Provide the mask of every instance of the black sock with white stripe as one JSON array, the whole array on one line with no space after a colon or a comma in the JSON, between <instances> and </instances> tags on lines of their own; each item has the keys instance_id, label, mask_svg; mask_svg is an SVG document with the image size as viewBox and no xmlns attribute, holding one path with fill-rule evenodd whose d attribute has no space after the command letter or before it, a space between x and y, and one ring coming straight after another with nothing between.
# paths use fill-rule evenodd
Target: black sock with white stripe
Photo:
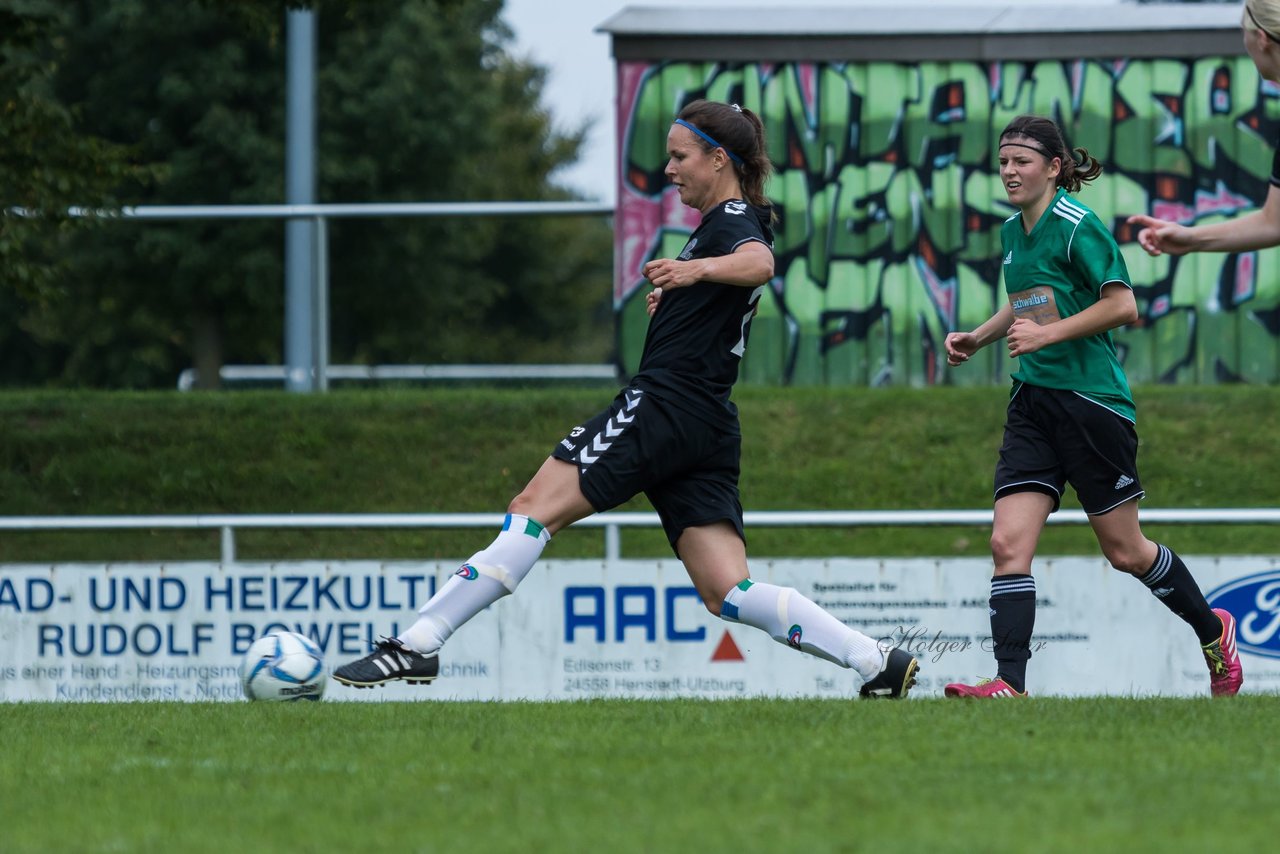
<instances>
[{"instance_id":1,"label":"black sock with white stripe","mask_svg":"<svg viewBox=\"0 0 1280 854\"><path fill-rule=\"evenodd\" d=\"M989 605L994 654L998 665L998 676L1017 692L1025 692L1025 678L1027 662L1031 656L1030 643L1035 621L1036 598L1034 577L1029 574L1011 574L992 577Z\"/></svg>"},{"instance_id":2,"label":"black sock with white stripe","mask_svg":"<svg viewBox=\"0 0 1280 854\"><path fill-rule=\"evenodd\" d=\"M1191 626L1196 633L1202 645L1218 640L1222 633L1222 621L1212 610L1190 572L1178 555L1167 547L1157 544L1158 552L1153 565L1139 578L1162 603Z\"/></svg>"}]
</instances>

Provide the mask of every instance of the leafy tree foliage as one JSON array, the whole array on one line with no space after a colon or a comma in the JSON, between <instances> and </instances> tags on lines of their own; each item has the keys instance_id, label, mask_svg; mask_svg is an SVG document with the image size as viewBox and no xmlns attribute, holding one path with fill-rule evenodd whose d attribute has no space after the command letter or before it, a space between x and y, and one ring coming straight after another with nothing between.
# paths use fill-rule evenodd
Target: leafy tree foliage
<instances>
[{"instance_id":1,"label":"leafy tree foliage","mask_svg":"<svg viewBox=\"0 0 1280 854\"><path fill-rule=\"evenodd\" d=\"M548 199L568 197L553 185L553 172L576 157L583 131L559 132L540 103L544 72L507 54L510 35L500 22L501 0L405 0L364 4L352 1L318 4L318 199L323 202ZM77 110L88 133L130 148L158 180L120 182L114 189L125 204L254 204L284 200L284 3L243 0L67 0L66 61L55 77L57 97ZM426 362L601 359L606 357L611 235L604 221L553 218L386 219L330 221L332 362ZM247 363L280 363L283 333L283 224L269 220L170 222L119 220L77 237L64 248L70 272L59 281L69 299L26 304L22 341L0 339L0 358L8 349L38 355L0 364L0 381L12 384L39 381L102 386L171 386L179 370L192 364Z\"/></svg>"},{"instance_id":2,"label":"leafy tree foliage","mask_svg":"<svg viewBox=\"0 0 1280 854\"><path fill-rule=\"evenodd\" d=\"M434 3L372 4L355 8L341 21L321 17L321 42L333 45L335 61L325 63L320 83L321 183L326 201L433 201L567 198L548 185L548 175L576 156L582 134L557 135L539 102L545 72L510 58L502 48L510 34L495 23L500 1L456 3L442 11ZM334 349L360 361L457 362L574 358L567 349L587 335L599 348L600 310L608 311L610 240L605 223L574 219L465 218L453 219L345 220L334 224L333 291Z\"/></svg>"},{"instance_id":3,"label":"leafy tree foliage","mask_svg":"<svg viewBox=\"0 0 1280 854\"><path fill-rule=\"evenodd\" d=\"M10 370L30 371L39 360L12 351L11 342L24 336L39 337L42 331L36 317L22 315L23 306L55 304L63 294L61 276L66 272L61 262L71 233L90 222L71 218L67 212L72 205L99 207L111 204L110 190L129 172L125 150L79 130L76 113L58 101L52 85L66 42L59 36L63 23L54 4L42 0L13 0L0 7L0 317L10 321L0 324L0 354Z\"/></svg>"}]
</instances>

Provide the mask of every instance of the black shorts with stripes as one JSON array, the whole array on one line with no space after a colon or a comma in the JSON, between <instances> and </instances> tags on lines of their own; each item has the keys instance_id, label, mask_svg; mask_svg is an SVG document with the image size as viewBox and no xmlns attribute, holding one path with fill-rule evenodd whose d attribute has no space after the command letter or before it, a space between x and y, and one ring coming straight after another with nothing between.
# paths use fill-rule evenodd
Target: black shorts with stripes
<instances>
[{"instance_id":1,"label":"black shorts with stripes","mask_svg":"<svg viewBox=\"0 0 1280 854\"><path fill-rule=\"evenodd\" d=\"M611 509L643 492L658 512L672 549L685 529L724 520L730 522L745 541L738 487L741 444L740 431L717 428L654 394L632 386L621 391L608 409L573 429L554 449L553 457L578 466L580 489L598 513Z\"/></svg>"},{"instance_id":2,"label":"black shorts with stripes","mask_svg":"<svg viewBox=\"0 0 1280 854\"><path fill-rule=\"evenodd\" d=\"M995 477L995 499L1014 492L1040 491L1054 498L1054 512L1058 509L1066 484L1072 485L1086 514L1099 515L1144 494L1137 471L1138 440L1134 423L1110 409L1073 391L1046 388L1022 383L1010 401Z\"/></svg>"}]
</instances>

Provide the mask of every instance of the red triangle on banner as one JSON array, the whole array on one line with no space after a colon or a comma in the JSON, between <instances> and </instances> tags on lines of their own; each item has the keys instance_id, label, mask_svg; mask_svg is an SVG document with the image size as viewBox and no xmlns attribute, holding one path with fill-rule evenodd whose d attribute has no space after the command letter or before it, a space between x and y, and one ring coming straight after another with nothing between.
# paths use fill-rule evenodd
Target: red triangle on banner
<instances>
[{"instance_id":1,"label":"red triangle on banner","mask_svg":"<svg viewBox=\"0 0 1280 854\"><path fill-rule=\"evenodd\" d=\"M745 661L744 657L728 631L726 630L722 639L715 650L711 658L712 661Z\"/></svg>"}]
</instances>

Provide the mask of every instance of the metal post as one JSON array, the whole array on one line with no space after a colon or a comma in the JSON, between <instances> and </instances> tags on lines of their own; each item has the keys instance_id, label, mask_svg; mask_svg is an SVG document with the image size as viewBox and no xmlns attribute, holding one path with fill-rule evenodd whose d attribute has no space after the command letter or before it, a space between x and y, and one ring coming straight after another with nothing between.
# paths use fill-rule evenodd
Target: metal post
<instances>
[{"instance_id":1,"label":"metal post","mask_svg":"<svg viewBox=\"0 0 1280 854\"><path fill-rule=\"evenodd\" d=\"M315 13L309 10L289 10L287 14L286 180L285 185L286 204L294 205L315 203L315 54L316 34ZM315 388L313 341L314 286L312 265L315 238L311 221L292 217L285 222L285 342L286 388L291 391L308 392Z\"/></svg>"},{"instance_id":2,"label":"metal post","mask_svg":"<svg viewBox=\"0 0 1280 854\"><path fill-rule=\"evenodd\" d=\"M319 391L328 391L329 343L329 285L327 255L327 222L324 216L316 216L314 220L314 273L315 291L313 295L313 340L314 372L316 387Z\"/></svg>"},{"instance_id":3,"label":"metal post","mask_svg":"<svg viewBox=\"0 0 1280 854\"><path fill-rule=\"evenodd\" d=\"M620 559L620 527L616 524L610 524L604 525L605 535L605 558L606 562L614 562Z\"/></svg>"},{"instance_id":4,"label":"metal post","mask_svg":"<svg viewBox=\"0 0 1280 854\"><path fill-rule=\"evenodd\" d=\"M223 565L235 564L236 559L236 549L234 531L233 527L229 526L222 526L220 530L221 550L221 555L220 560Z\"/></svg>"}]
</instances>

